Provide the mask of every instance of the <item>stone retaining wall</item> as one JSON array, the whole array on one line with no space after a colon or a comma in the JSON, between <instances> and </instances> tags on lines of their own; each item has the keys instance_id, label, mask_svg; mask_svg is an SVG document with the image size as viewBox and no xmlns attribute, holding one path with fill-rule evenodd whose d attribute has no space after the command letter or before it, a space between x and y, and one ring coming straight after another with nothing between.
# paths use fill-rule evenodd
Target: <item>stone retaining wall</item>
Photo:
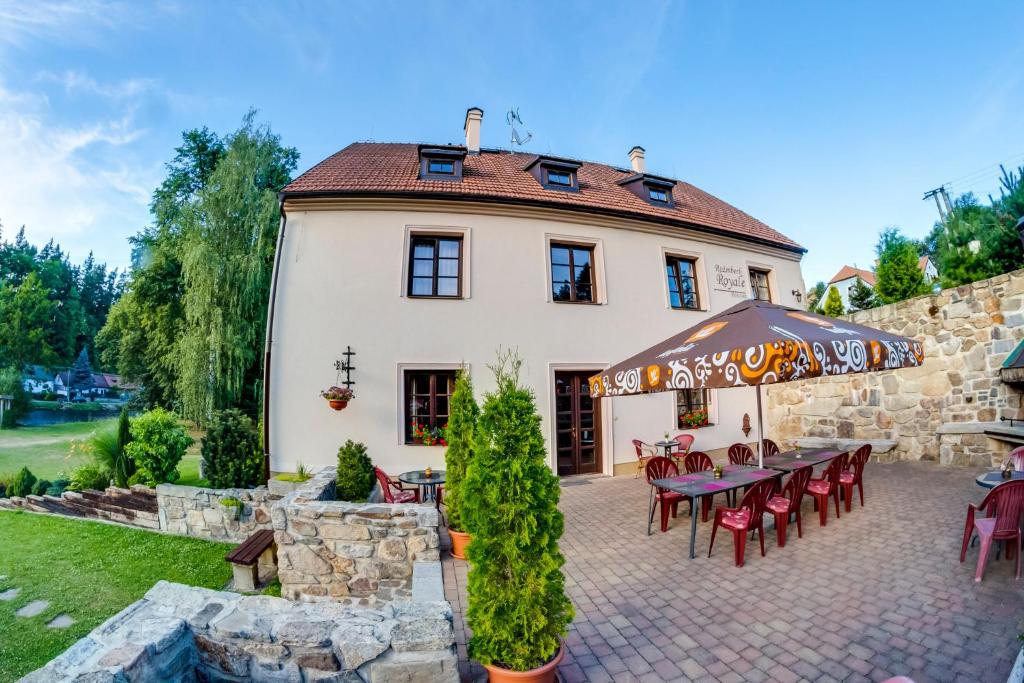
<instances>
[{"instance_id":1,"label":"stone retaining wall","mask_svg":"<svg viewBox=\"0 0 1024 683\"><path fill-rule=\"evenodd\" d=\"M365 604L410 597L414 562L439 562L438 512L433 505L364 503L333 501L336 469L328 466L273 507L272 513L278 552L278 569L283 597L293 599L313 599L323 597L354 601Z\"/></svg>"},{"instance_id":2,"label":"stone retaining wall","mask_svg":"<svg viewBox=\"0 0 1024 683\"><path fill-rule=\"evenodd\" d=\"M267 596L247 597L160 581L143 598L102 624L50 663L21 680L25 683L49 683L59 681L340 681L350 683L400 681L423 683L456 683L459 679L450 604L443 602L412 602L388 604L372 609L354 608L331 602L299 603Z\"/></svg>"},{"instance_id":3,"label":"stone retaining wall","mask_svg":"<svg viewBox=\"0 0 1024 683\"><path fill-rule=\"evenodd\" d=\"M968 430L954 434L942 426L959 423L997 423L1000 418L1024 419L1020 390L1000 381L999 368L1015 345L1024 337L1024 271L1016 271L969 285L849 315L845 319L914 338L924 343L925 359L922 367L858 375L812 379L794 383L771 385L767 392L767 433L777 440L792 443L801 437L866 440L877 439L896 441L891 457L896 459L940 461L945 464L987 466L1001 462L1010 447Z\"/></svg>"},{"instance_id":4,"label":"stone retaining wall","mask_svg":"<svg viewBox=\"0 0 1024 683\"><path fill-rule=\"evenodd\" d=\"M219 489L162 484L156 488L160 530L170 533L212 540L242 542L257 529L271 529L271 508L282 496L270 493L264 486L253 489ZM238 521L231 518L232 511L220 505L220 501L229 497L237 498L245 504Z\"/></svg>"}]
</instances>

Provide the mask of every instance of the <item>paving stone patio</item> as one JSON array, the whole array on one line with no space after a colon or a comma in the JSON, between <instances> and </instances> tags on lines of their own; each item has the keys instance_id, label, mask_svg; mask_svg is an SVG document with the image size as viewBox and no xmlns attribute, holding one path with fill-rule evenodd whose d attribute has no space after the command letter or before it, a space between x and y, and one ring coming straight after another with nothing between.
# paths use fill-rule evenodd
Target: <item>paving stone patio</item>
<instances>
[{"instance_id":1,"label":"paving stone patio","mask_svg":"<svg viewBox=\"0 0 1024 683\"><path fill-rule=\"evenodd\" d=\"M568 592L578 612L566 639L568 652L559 672L563 681L880 681L892 675L908 675L916 681L1005 682L1019 648L1016 636L1024 630L1024 580L1013 580L1013 561L991 558L983 583L972 581L978 548L970 549L965 564L958 563L966 506L985 494L973 481L977 472L925 463L885 464L869 463L866 472L866 505L836 520L831 509L827 528L820 528L809 497L804 500L804 538L798 539L793 525L785 548L778 548L770 531L763 559L755 542L749 543L746 567L734 567L731 536L719 534L713 557L706 558L711 523L698 525L697 560L686 559L690 523L684 505L666 533L644 536L648 487L642 479L590 477L581 485L563 486L561 507L567 517L563 546ZM466 564L446 555L443 568L446 596L454 608L462 680L479 680L484 670L466 658L464 621Z\"/></svg>"}]
</instances>

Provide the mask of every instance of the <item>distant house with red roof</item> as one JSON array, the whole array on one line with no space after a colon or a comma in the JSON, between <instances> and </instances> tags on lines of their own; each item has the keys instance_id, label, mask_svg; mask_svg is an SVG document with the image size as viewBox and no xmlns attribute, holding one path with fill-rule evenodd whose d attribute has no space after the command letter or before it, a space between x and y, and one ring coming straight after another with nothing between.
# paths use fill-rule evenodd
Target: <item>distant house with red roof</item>
<instances>
[{"instance_id":1,"label":"distant house with red roof","mask_svg":"<svg viewBox=\"0 0 1024 683\"><path fill-rule=\"evenodd\" d=\"M874 272L850 266L845 264L828 283L826 289L834 286L839 292L845 311L850 309L849 293L852 288L859 279L873 290L876 284L876 276ZM926 282L931 283L938 279L938 270L928 255L920 257L918 265L924 276Z\"/></svg>"}]
</instances>

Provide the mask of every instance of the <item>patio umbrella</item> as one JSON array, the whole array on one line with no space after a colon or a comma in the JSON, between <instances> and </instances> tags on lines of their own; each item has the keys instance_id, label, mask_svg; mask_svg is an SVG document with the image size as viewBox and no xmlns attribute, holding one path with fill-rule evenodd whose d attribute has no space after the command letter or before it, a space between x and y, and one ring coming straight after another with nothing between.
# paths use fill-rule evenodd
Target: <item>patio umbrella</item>
<instances>
[{"instance_id":1,"label":"patio umbrella","mask_svg":"<svg viewBox=\"0 0 1024 683\"><path fill-rule=\"evenodd\" d=\"M757 391L759 465L763 465L761 385L825 376L840 375L921 366L924 356L922 344L916 340L845 321L757 300L746 300L589 378L593 398L630 395L691 388L724 388L753 385Z\"/></svg>"}]
</instances>

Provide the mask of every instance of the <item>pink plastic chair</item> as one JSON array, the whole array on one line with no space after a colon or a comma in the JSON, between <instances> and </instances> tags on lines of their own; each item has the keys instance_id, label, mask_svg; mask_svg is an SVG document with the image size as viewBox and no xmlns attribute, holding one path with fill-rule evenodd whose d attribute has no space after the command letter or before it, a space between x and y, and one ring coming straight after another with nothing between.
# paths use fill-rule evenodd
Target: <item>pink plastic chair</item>
<instances>
[{"instance_id":1,"label":"pink plastic chair","mask_svg":"<svg viewBox=\"0 0 1024 683\"><path fill-rule=\"evenodd\" d=\"M752 465L757 461L753 452L746 444L737 443L729 447L728 456L730 464L739 465Z\"/></svg>"},{"instance_id":2,"label":"pink plastic chair","mask_svg":"<svg viewBox=\"0 0 1024 683\"><path fill-rule=\"evenodd\" d=\"M655 505L651 506L648 530L649 534L650 525L653 521L655 509L659 503L661 507L661 531L666 533L668 526L668 518L670 510L673 518L677 516L678 503L688 497L664 488L656 487L654 496ZM661 456L656 456L649 459L645 467L645 475L647 482L653 486L652 481L678 476L679 474L678 467L668 458Z\"/></svg>"},{"instance_id":3,"label":"pink plastic chair","mask_svg":"<svg viewBox=\"0 0 1024 683\"><path fill-rule=\"evenodd\" d=\"M672 453L672 457L678 462L681 461L690 450L694 441L694 436L689 434L680 434L673 437L673 440L677 442L678 446Z\"/></svg>"},{"instance_id":4,"label":"pink plastic chair","mask_svg":"<svg viewBox=\"0 0 1024 683\"><path fill-rule=\"evenodd\" d=\"M850 459L845 470L840 473L840 485L845 501L845 511L850 513L854 484L858 487L862 508L864 504L863 481L863 470L870 456L872 448L870 444L865 444L858 449Z\"/></svg>"},{"instance_id":5,"label":"pink plastic chair","mask_svg":"<svg viewBox=\"0 0 1024 683\"><path fill-rule=\"evenodd\" d=\"M807 466L795 470L791 475L780 495L774 495L767 501L766 508L774 514L777 536L777 544L780 548L785 546L786 538L786 532L790 516L795 514L798 533L798 537L802 538L801 502L808 482L813 472L813 467Z\"/></svg>"},{"instance_id":6,"label":"pink plastic chair","mask_svg":"<svg viewBox=\"0 0 1024 683\"><path fill-rule=\"evenodd\" d=\"M709 471L714 469L714 464L710 457L706 453L699 451L692 451L685 456L683 460L684 468L687 474L691 474L704 471ZM707 522L712 506L712 501L714 494L702 496L701 511L702 521ZM691 514L693 513L692 508L692 498L691 501Z\"/></svg>"},{"instance_id":7,"label":"pink plastic chair","mask_svg":"<svg viewBox=\"0 0 1024 683\"><path fill-rule=\"evenodd\" d=\"M1008 457L1013 466L1014 470L1020 471L1024 471L1024 445L1011 451Z\"/></svg>"},{"instance_id":8,"label":"pink plastic chair","mask_svg":"<svg viewBox=\"0 0 1024 683\"><path fill-rule=\"evenodd\" d=\"M1022 535L1020 527L1021 515L1024 510L1024 479L999 484L986 495L980 505L969 504L968 508L960 559L963 563L971 537L976 531L981 541L975 577L975 582L980 582L983 577L989 551L994 540L1002 540L1006 545L1006 558L1016 557L1015 579L1020 579L1021 571L1021 551ZM975 514L988 510L991 516L978 518Z\"/></svg>"},{"instance_id":9,"label":"pink plastic chair","mask_svg":"<svg viewBox=\"0 0 1024 683\"><path fill-rule=\"evenodd\" d=\"M723 526L731 531L734 537L735 561L737 567L743 567L746 539L748 531L753 530L759 533L761 556L765 555L763 523L763 515L767 501L771 496L777 484L774 478L760 480L753 484L750 489L743 497L738 508L718 508L715 513L715 518L707 556L711 556L716 533L719 526Z\"/></svg>"},{"instance_id":10,"label":"pink plastic chair","mask_svg":"<svg viewBox=\"0 0 1024 683\"><path fill-rule=\"evenodd\" d=\"M831 461L822 473L822 477L812 479L808 482L806 491L815 498L815 507L818 511L820 526L825 527L827 523L828 497L834 498L837 520L840 516L840 505L839 501L840 489L840 474L847 464L848 454L844 453Z\"/></svg>"}]
</instances>

